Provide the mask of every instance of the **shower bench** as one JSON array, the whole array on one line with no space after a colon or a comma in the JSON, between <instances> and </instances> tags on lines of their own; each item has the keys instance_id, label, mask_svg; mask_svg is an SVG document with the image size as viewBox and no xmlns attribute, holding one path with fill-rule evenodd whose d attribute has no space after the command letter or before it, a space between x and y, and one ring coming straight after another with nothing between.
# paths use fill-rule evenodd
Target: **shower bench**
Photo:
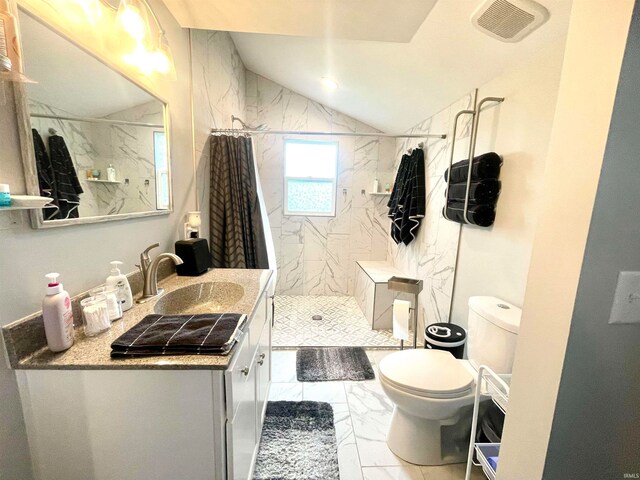
<instances>
[{"instance_id":1,"label":"shower bench","mask_svg":"<svg viewBox=\"0 0 640 480\"><path fill-rule=\"evenodd\" d=\"M388 279L394 276L405 277L404 273L385 261L356 261L356 270L354 296L360 308L374 330L387 330L392 328L392 307L394 299L406 297L402 294L388 290Z\"/></svg>"}]
</instances>

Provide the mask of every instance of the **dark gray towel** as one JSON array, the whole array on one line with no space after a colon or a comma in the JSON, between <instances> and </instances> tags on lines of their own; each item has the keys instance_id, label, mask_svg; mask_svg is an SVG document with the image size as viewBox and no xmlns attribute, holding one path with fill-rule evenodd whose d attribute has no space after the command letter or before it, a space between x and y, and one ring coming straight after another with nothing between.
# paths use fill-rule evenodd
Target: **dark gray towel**
<instances>
[{"instance_id":1,"label":"dark gray towel","mask_svg":"<svg viewBox=\"0 0 640 480\"><path fill-rule=\"evenodd\" d=\"M55 179L56 187L56 192L59 209L59 219L78 218L79 214L78 210L80 202L79 195L83 193L83 190L78 179L74 164L63 137L56 135L49 136L49 153Z\"/></svg>"},{"instance_id":2,"label":"dark gray towel","mask_svg":"<svg viewBox=\"0 0 640 480\"><path fill-rule=\"evenodd\" d=\"M501 189L501 184L500 180L492 179L478 181L470 183L469 199L470 204L494 204L498 199ZM466 194L466 190L467 184L465 183L450 184L449 188L448 197L449 201L464 202Z\"/></svg>"},{"instance_id":3,"label":"dark gray towel","mask_svg":"<svg viewBox=\"0 0 640 480\"><path fill-rule=\"evenodd\" d=\"M472 181L476 181L486 179L495 179L499 178L500 171L502 164L502 159L496 152L489 152L473 158L472 173L471 175ZM451 170L451 183L457 183L466 182L468 177L468 169L469 165L468 160L463 160L452 165ZM448 174L448 168L443 176L447 182Z\"/></svg>"},{"instance_id":4,"label":"dark gray towel","mask_svg":"<svg viewBox=\"0 0 640 480\"><path fill-rule=\"evenodd\" d=\"M492 205L469 205L467 215L470 224L484 227L488 227L494 224L496 214L495 209L495 205L491 204ZM449 219L458 223L465 224L464 217L464 202L449 202L447 208L446 212Z\"/></svg>"},{"instance_id":5,"label":"dark gray towel","mask_svg":"<svg viewBox=\"0 0 640 480\"><path fill-rule=\"evenodd\" d=\"M391 236L396 243L403 242L406 246L415 239L422 219L425 215L426 204L424 151L420 148L416 148L410 155L403 155L394 184L393 190L388 203L389 210L388 217L392 219L391 230Z\"/></svg>"},{"instance_id":6,"label":"dark gray towel","mask_svg":"<svg viewBox=\"0 0 640 480\"><path fill-rule=\"evenodd\" d=\"M32 133L34 145L34 151L38 176L40 195L52 199L52 203L42 209L44 220L53 220L59 218L59 213L57 191L55 176L50 158L46 150L44 142L38 131L32 128Z\"/></svg>"},{"instance_id":7,"label":"dark gray towel","mask_svg":"<svg viewBox=\"0 0 640 480\"><path fill-rule=\"evenodd\" d=\"M143 355L187 355L210 354L227 354L239 336L240 330L246 320L246 315L233 313L219 314L177 315L170 316L156 315L148 315L140 322L122 335L112 343L112 357L116 358L121 357Z\"/></svg>"}]
</instances>

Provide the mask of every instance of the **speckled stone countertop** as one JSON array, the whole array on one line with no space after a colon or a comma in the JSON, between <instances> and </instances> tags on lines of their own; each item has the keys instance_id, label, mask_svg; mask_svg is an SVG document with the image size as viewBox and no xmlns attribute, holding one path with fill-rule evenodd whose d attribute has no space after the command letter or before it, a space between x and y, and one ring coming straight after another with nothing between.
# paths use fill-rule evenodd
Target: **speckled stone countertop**
<instances>
[{"instance_id":1,"label":"speckled stone countertop","mask_svg":"<svg viewBox=\"0 0 640 480\"><path fill-rule=\"evenodd\" d=\"M30 331L42 329L42 316L32 316L17 321L3 327L3 333L8 355L12 368L17 369L197 369L222 370L228 367L236 350L235 346L227 356L205 355L175 356L164 356L123 359L111 359L110 355L112 342L123 333L133 327L147 315L153 313L157 302L171 292L184 287L205 282L231 282L239 285L245 290L242 298L225 311L246 314L251 322L251 315L258 300L267 286L272 275L272 270L214 269L198 277L187 277L171 275L158 285L166 290L163 296L143 304L134 304L133 308L123 314L123 318L113 322L111 329L94 337L85 337L82 327L76 327L74 346L64 352L53 353L45 346L40 345L41 341L33 341L33 350L29 351L27 339L23 337ZM248 332L249 322L243 329ZM219 287L224 290L224 284Z\"/></svg>"}]
</instances>

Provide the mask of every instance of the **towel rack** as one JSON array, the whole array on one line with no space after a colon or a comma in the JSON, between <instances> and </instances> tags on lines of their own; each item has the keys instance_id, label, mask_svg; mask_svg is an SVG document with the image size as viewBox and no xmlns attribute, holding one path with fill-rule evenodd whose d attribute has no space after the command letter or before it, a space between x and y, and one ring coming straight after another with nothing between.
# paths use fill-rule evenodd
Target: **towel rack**
<instances>
[{"instance_id":1,"label":"towel rack","mask_svg":"<svg viewBox=\"0 0 640 480\"><path fill-rule=\"evenodd\" d=\"M465 200L463 214L463 218L466 224L470 223L468 217L469 197L472 180L473 161L475 154L479 121L481 111L484 104L490 102L497 103L501 103L506 99L503 97L485 97L477 103L477 88L474 97L474 104L473 109L462 110L455 115L454 121L449 161L445 202L444 215L447 220L451 220L447 214L447 205L451 180L451 169L453 162L458 119L463 115L472 115L472 120L471 135L468 154L468 170L465 195Z\"/></svg>"}]
</instances>

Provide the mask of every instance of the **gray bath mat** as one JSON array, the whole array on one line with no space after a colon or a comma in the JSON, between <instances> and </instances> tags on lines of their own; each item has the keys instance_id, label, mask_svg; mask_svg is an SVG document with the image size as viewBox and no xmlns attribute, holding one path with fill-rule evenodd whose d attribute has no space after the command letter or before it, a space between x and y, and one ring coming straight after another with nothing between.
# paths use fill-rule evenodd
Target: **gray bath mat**
<instances>
[{"instance_id":1,"label":"gray bath mat","mask_svg":"<svg viewBox=\"0 0 640 480\"><path fill-rule=\"evenodd\" d=\"M337 347L333 348L302 348L297 351L296 360L297 381L304 382L333 381L348 380L352 381L369 380L375 378L374 371L364 349L359 347Z\"/></svg>"},{"instance_id":2,"label":"gray bath mat","mask_svg":"<svg viewBox=\"0 0 640 480\"><path fill-rule=\"evenodd\" d=\"M336 436L334 424L333 409L329 403L305 401L300 402L279 401L268 402L262 435L254 473L254 480L339 480L339 472Z\"/></svg>"}]
</instances>

